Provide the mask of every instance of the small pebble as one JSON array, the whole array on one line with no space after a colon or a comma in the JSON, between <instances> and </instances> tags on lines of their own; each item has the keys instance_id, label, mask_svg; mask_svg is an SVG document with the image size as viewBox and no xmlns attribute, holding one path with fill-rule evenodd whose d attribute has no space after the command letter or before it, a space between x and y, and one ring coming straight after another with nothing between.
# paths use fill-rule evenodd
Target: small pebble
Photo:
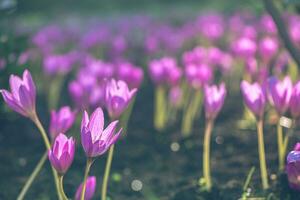
<instances>
[{"instance_id":1,"label":"small pebble","mask_svg":"<svg viewBox=\"0 0 300 200\"><path fill-rule=\"evenodd\" d=\"M276 180L277 179L277 175L275 174L271 174L270 178L272 179L270 180Z\"/></svg>"},{"instance_id":2,"label":"small pebble","mask_svg":"<svg viewBox=\"0 0 300 200\"><path fill-rule=\"evenodd\" d=\"M137 192L138 191L142 190L143 184L140 180L139 180L136 179L132 181L131 186L132 190Z\"/></svg>"},{"instance_id":3,"label":"small pebble","mask_svg":"<svg viewBox=\"0 0 300 200\"><path fill-rule=\"evenodd\" d=\"M23 167L27 164L27 160L24 158L19 158L18 162L19 160L19 164L22 168Z\"/></svg>"},{"instance_id":4,"label":"small pebble","mask_svg":"<svg viewBox=\"0 0 300 200\"><path fill-rule=\"evenodd\" d=\"M223 144L224 140L222 136L217 136L215 140L217 144Z\"/></svg>"},{"instance_id":5,"label":"small pebble","mask_svg":"<svg viewBox=\"0 0 300 200\"><path fill-rule=\"evenodd\" d=\"M175 142L174 142L170 145L170 149L174 152L176 152L180 150L180 146L179 143Z\"/></svg>"}]
</instances>

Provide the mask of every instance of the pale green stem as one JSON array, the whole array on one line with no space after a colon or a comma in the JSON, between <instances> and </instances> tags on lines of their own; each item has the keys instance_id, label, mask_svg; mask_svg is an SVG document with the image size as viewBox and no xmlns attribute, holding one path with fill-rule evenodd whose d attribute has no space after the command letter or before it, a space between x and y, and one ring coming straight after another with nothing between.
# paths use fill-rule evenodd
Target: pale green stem
<instances>
[{"instance_id":1,"label":"pale green stem","mask_svg":"<svg viewBox=\"0 0 300 200\"><path fill-rule=\"evenodd\" d=\"M264 120L260 119L257 121L257 125L258 143L259 158L260 162L260 170L261 174L262 186L264 190L269 188L268 179L267 169L266 165L265 152L264 144L263 129L263 121Z\"/></svg>"},{"instance_id":2,"label":"pale green stem","mask_svg":"<svg viewBox=\"0 0 300 200\"><path fill-rule=\"evenodd\" d=\"M210 191L212 186L211 176L210 169L210 146L211 134L213 126L213 120L207 120L205 130L204 136L203 153L203 174L205 182L205 186L207 191Z\"/></svg>"},{"instance_id":3,"label":"pale green stem","mask_svg":"<svg viewBox=\"0 0 300 200\"><path fill-rule=\"evenodd\" d=\"M17 200L23 200L25 196L32 184L35 179L41 170L44 164L47 159L47 152L45 152L36 166L34 170L31 174L26 182L17 198Z\"/></svg>"},{"instance_id":4,"label":"pale green stem","mask_svg":"<svg viewBox=\"0 0 300 200\"><path fill-rule=\"evenodd\" d=\"M59 185L60 193L62 197L63 200L68 200L68 199L64 191L63 186L63 175L59 175Z\"/></svg>"},{"instance_id":5,"label":"pale green stem","mask_svg":"<svg viewBox=\"0 0 300 200\"><path fill-rule=\"evenodd\" d=\"M40 132L46 147L48 151L51 149L51 146L47 135L44 128L43 127L37 115L35 113L34 116L31 118L39 130ZM60 200L61 198L61 196L59 190L59 184L58 175L54 168L51 166L54 179L56 188L57 194L59 198Z\"/></svg>"},{"instance_id":6,"label":"pale green stem","mask_svg":"<svg viewBox=\"0 0 300 200\"><path fill-rule=\"evenodd\" d=\"M63 82L64 80L64 76L60 75L56 76L51 82L50 87L49 85L48 100L48 104L49 110L53 109L57 109L56 108L58 104L62 87Z\"/></svg>"},{"instance_id":7,"label":"pale green stem","mask_svg":"<svg viewBox=\"0 0 300 200\"><path fill-rule=\"evenodd\" d=\"M101 192L102 190L101 196L101 200L106 200L107 194L107 189L108 181L110 173L111 166L113 155L114 149L114 145L112 145L109 150L109 151L106 163L104 175L102 186Z\"/></svg>"},{"instance_id":8,"label":"pale green stem","mask_svg":"<svg viewBox=\"0 0 300 200\"><path fill-rule=\"evenodd\" d=\"M84 176L83 185L81 195L81 200L84 200L85 199L86 185L86 181L90 170L91 164L92 166L93 160L90 158L88 158L86 164Z\"/></svg>"},{"instance_id":9,"label":"pale green stem","mask_svg":"<svg viewBox=\"0 0 300 200\"><path fill-rule=\"evenodd\" d=\"M283 155L285 158L286 153L289 140L289 137L292 135L293 131L293 126L291 127L290 128L288 132L284 138L283 147Z\"/></svg>"},{"instance_id":10,"label":"pale green stem","mask_svg":"<svg viewBox=\"0 0 300 200\"><path fill-rule=\"evenodd\" d=\"M278 151L278 155L279 167L279 171L282 171L284 168L284 162L283 145L284 145L283 142L283 130L281 125L280 124L280 120L278 120L277 127L277 135Z\"/></svg>"},{"instance_id":11,"label":"pale green stem","mask_svg":"<svg viewBox=\"0 0 300 200\"><path fill-rule=\"evenodd\" d=\"M182 133L184 137L185 137L189 136L192 130L194 120L197 114L198 113L202 111L198 111L201 109L202 101L202 95L201 91L196 91L189 104L184 112L184 114L182 124Z\"/></svg>"},{"instance_id":12,"label":"pale green stem","mask_svg":"<svg viewBox=\"0 0 300 200\"><path fill-rule=\"evenodd\" d=\"M154 121L154 125L157 130L161 130L164 128L165 124L166 111L165 106L166 108L165 101L165 90L163 86L159 86L156 88L155 95L155 108Z\"/></svg>"}]
</instances>

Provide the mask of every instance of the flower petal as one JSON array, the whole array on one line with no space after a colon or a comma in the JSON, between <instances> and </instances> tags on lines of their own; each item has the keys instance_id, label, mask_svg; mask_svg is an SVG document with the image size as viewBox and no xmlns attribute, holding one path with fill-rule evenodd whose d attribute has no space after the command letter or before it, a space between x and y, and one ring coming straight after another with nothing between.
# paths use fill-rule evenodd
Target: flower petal
<instances>
[{"instance_id":1,"label":"flower petal","mask_svg":"<svg viewBox=\"0 0 300 200\"><path fill-rule=\"evenodd\" d=\"M97 138L99 134L103 131L104 121L104 117L102 109L99 106L92 114L89 122L88 127L91 132L93 139Z\"/></svg>"}]
</instances>

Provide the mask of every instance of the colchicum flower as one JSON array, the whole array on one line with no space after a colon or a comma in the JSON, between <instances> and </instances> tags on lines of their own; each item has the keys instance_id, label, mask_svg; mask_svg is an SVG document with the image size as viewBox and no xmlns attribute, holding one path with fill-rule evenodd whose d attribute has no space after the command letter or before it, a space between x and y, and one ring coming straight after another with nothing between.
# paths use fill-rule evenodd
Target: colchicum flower
<instances>
[{"instance_id":1,"label":"colchicum flower","mask_svg":"<svg viewBox=\"0 0 300 200\"><path fill-rule=\"evenodd\" d=\"M86 181L86 192L85 190L84 200L88 200L92 199L93 195L94 196L96 188L96 177L94 176L89 176ZM83 184L81 183L76 192L75 199L76 200L80 200L83 187Z\"/></svg>"},{"instance_id":2,"label":"colchicum flower","mask_svg":"<svg viewBox=\"0 0 300 200\"><path fill-rule=\"evenodd\" d=\"M241 90L243 95L244 101L246 105L253 113L256 117L262 117L264 113L264 109L266 104L266 99L265 94L261 86L257 83L255 83L251 84L246 81L242 81L241 86Z\"/></svg>"},{"instance_id":3,"label":"colchicum flower","mask_svg":"<svg viewBox=\"0 0 300 200\"><path fill-rule=\"evenodd\" d=\"M33 118L35 117L36 113L36 88L31 75L29 71L25 70L23 73L23 77L22 79L19 77L15 75L11 75L9 80L11 91L11 92L8 91L4 89L0 90L1 93L7 105L13 110L17 112L26 117Z\"/></svg>"},{"instance_id":4,"label":"colchicum flower","mask_svg":"<svg viewBox=\"0 0 300 200\"><path fill-rule=\"evenodd\" d=\"M113 79L107 83L106 88L105 104L109 114L112 119L116 119L120 117L120 116L126 109L137 91L137 88L130 90L125 82L121 80L117 81Z\"/></svg>"},{"instance_id":5,"label":"colchicum flower","mask_svg":"<svg viewBox=\"0 0 300 200\"><path fill-rule=\"evenodd\" d=\"M293 151L290 152L287 157L286 173L287 173L289 184L289 186L293 189L300 191L300 143L297 143Z\"/></svg>"},{"instance_id":6,"label":"colchicum flower","mask_svg":"<svg viewBox=\"0 0 300 200\"><path fill-rule=\"evenodd\" d=\"M291 99L293 86L290 77L287 76L281 81L275 77L272 77L268 79L268 93L270 97L271 104L275 107L276 111L281 115L282 115L286 112L289 107L290 99Z\"/></svg>"},{"instance_id":7,"label":"colchicum flower","mask_svg":"<svg viewBox=\"0 0 300 200\"><path fill-rule=\"evenodd\" d=\"M72 112L70 107L69 106L65 106L61 108L60 109L60 110L56 112L57 111L52 110L51 113L51 117L49 130L51 138L54 139L60 133L65 133L70 129L74 122L76 116L76 112Z\"/></svg>"},{"instance_id":8,"label":"colchicum flower","mask_svg":"<svg viewBox=\"0 0 300 200\"><path fill-rule=\"evenodd\" d=\"M226 91L225 84L223 83L218 87L217 85L209 86L205 86L204 88L204 92L205 96L204 100L205 114L207 119L215 119L222 107L224 103L225 97L227 92Z\"/></svg>"},{"instance_id":9,"label":"colchicum flower","mask_svg":"<svg viewBox=\"0 0 300 200\"><path fill-rule=\"evenodd\" d=\"M85 110L83 116L83 118L81 124L81 140L83 148L87 157L91 158L92 157L96 157L101 155L105 153L110 147L112 145L116 142L120 135L121 131L121 130L117 133L115 135L115 130L118 123L118 121L115 121L111 122L105 130L103 130L104 122L104 117L102 109L99 106L92 114L90 120L88 114Z\"/></svg>"},{"instance_id":10,"label":"colchicum flower","mask_svg":"<svg viewBox=\"0 0 300 200\"><path fill-rule=\"evenodd\" d=\"M74 158L75 148L75 141L72 137L68 139L65 134L60 133L56 138L53 145L51 150L49 150L48 155L48 157L52 165L60 175L64 175L69 168L72 163Z\"/></svg>"},{"instance_id":11,"label":"colchicum flower","mask_svg":"<svg viewBox=\"0 0 300 200\"><path fill-rule=\"evenodd\" d=\"M294 85L293 89L292 94L290 101L290 109L291 115L294 117L292 118L298 119L300 116L300 81L299 81Z\"/></svg>"}]
</instances>

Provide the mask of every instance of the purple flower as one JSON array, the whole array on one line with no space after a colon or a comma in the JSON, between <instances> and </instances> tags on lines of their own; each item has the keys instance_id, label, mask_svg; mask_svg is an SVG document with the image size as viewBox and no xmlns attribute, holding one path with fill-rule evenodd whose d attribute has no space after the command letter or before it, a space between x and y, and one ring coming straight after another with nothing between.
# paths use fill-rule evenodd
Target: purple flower
<instances>
[{"instance_id":1,"label":"purple flower","mask_svg":"<svg viewBox=\"0 0 300 200\"><path fill-rule=\"evenodd\" d=\"M286 171L288 178L290 188L300 191L300 147L300 143L297 143L293 151L290 152L287 157Z\"/></svg>"},{"instance_id":2,"label":"purple flower","mask_svg":"<svg viewBox=\"0 0 300 200\"><path fill-rule=\"evenodd\" d=\"M195 47L193 50L185 52L183 55L183 63L186 65L193 64L197 65L202 63L206 58L207 56L207 52L205 48L198 46L200 47Z\"/></svg>"},{"instance_id":3,"label":"purple flower","mask_svg":"<svg viewBox=\"0 0 300 200\"><path fill-rule=\"evenodd\" d=\"M72 163L74 158L75 148L75 141L72 137L68 139L66 135L60 133L56 138L53 145L51 150L49 150L48 155L49 161L50 159L51 164L56 170L58 173L62 175L66 173Z\"/></svg>"},{"instance_id":4,"label":"purple flower","mask_svg":"<svg viewBox=\"0 0 300 200\"><path fill-rule=\"evenodd\" d=\"M290 111L293 117L293 118L298 119L300 116L300 81L299 81L294 85L293 89L292 94L290 101L289 108L290 106Z\"/></svg>"},{"instance_id":5,"label":"purple flower","mask_svg":"<svg viewBox=\"0 0 300 200\"><path fill-rule=\"evenodd\" d=\"M258 83L255 83L251 84L246 81L242 81L241 86L241 90L243 95L244 101L246 105L253 113L256 117L262 117L264 113L264 109L266 104L266 100L265 93L262 88Z\"/></svg>"},{"instance_id":6,"label":"purple flower","mask_svg":"<svg viewBox=\"0 0 300 200\"><path fill-rule=\"evenodd\" d=\"M140 68L135 66L130 63L126 62L123 62L118 65L118 72L117 70L118 75L117 78L126 82L130 88L139 88L140 84L141 85L143 78L143 70Z\"/></svg>"},{"instance_id":7,"label":"purple flower","mask_svg":"<svg viewBox=\"0 0 300 200\"><path fill-rule=\"evenodd\" d=\"M156 60L151 61L149 65L149 70L150 76L153 82L158 85L163 84L167 84L171 86L178 84L180 80L182 74L181 70L177 65L177 63L175 59L170 57L163 57L162 59Z\"/></svg>"},{"instance_id":8,"label":"purple flower","mask_svg":"<svg viewBox=\"0 0 300 200\"><path fill-rule=\"evenodd\" d=\"M204 95L205 93L204 102L205 114L207 119L215 119L222 107L224 103L225 97L227 92L224 83L223 83L218 87L217 85L207 86L207 84L204 88Z\"/></svg>"},{"instance_id":9,"label":"purple flower","mask_svg":"<svg viewBox=\"0 0 300 200\"><path fill-rule=\"evenodd\" d=\"M75 61L76 61L74 58L74 53L70 52L70 53L59 55L48 55L44 58L43 65L45 73L49 75L53 75L60 74L64 75L70 72Z\"/></svg>"},{"instance_id":10,"label":"purple flower","mask_svg":"<svg viewBox=\"0 0 300 200\"><path fill-rule=\"evenodd\" d=\"M255 41L247 37L242 37L240 38L234 42L232 48L235 54L242 58L245 58L254 57L255 54L257 49L257 46Z\"/></svg>"},{"instance_id":11,"label":"purple flower","mask_svg":"<svg viewBox=\"0 0 300 200\"><path fill-rule=\"evenodd\" d=\"M117 81L113 79L107 83L106 88L105 104L109 114L112 119L116 119L120 117L120 116L125 110L128 106L137 91L137 88L130 90L125 82L121 80Z\"/></svg>"},{"instance_id":12,"label":"purple flower","mask_svg":"<svg viewBox=\"0 0 300 200\"><path fill-rule=\"evenodd\" d=\"M54 138L60 133L65 133L70 129L74 122L76 115L76 111L72 112L70 107L69 106L65 106L61 108L60 109L60 110L56 112L57 111L52 110L51 113L51 117L49 131L52 139L56 139Z\"/></svg>"},{"instance_id":13,"label":"purple flower","mask_svg":"<svg viewBox=\"0 0 300 200\"><path fill-rule=\"evenodd\" d=\"M191 64L192 65L187 65L185 68L185 74L188 81L191 86L195 88L199 88L206 84L208 84L213 78L213 72L211 68L208 65L204 64L197 65Z\"/></svg>"},{"instance_id":14,"label":"purple flower","mask_svg":"<svg viewBox=\"0 0 300 200\"><path fill-rule=\"evenodd\" d=\"M36 109L35 100L36 102L36 88L30 73L27 69L23 73L23 77L22 79L19 77L15 75L11 75L9 80L10 84L11 92L8 91L3 89L1 90L0 91L7 105L13 110L17 112L26 117L32 118L35 117Z\"/></svg>"},{"instance_id":15,"label":"purple flower","mask_svg":"<svg viewBox=\"0 0 300 200\"><path fill-rule=\"evenodd\" d=\"M200 30L204 37L210 40L216 40L222 37L224 33L225 28L224 24L225 25L223 18L224 17L220 15L215 13L211 13L209 14L203 15L199 17L198 23ZM206 28L203 28L204 27Z\"/></svg>"},{"instance_id":16,"label":"purple flower","mask_svg":"<svg viewBox=\"0 0 300 200\"><path fill-rule=\"evenodd\" d=\"M287 76L281 81L275 77L272 77L268 79L268 92L270 99L271 104L275 107L276 111L281 115L283 115L287 110L289 106L289 103L291 98L293 86L290 77Z\"/></svg>"},{"instance_id":17,"label":"purple flower","mask_svg":"<svg viewBox=\"0 0 300 200\"><path fill-rule=\"evenodd\" d=\"M270 15L266 14L265 14L261 17L260 22L260 28L265 32L272 34L277 34L277 28L275 24L275 23Z\"/></svg>"},{"instance_id":18,"label":"purple flower","mask_svg":"<svg viewBox=\"0 0 300 200\"><path fill-rule=\"evenodd\" d=\"M101 155L105 153L110 147L112 145L116 142L120 135L121 131L121 130L117 133L115 135L115 130L118 123L118 121L115 121L111 122L105 130L103 130L104 122L104 118L102 109L99 106L92 114L90 120L88 114L85 110L84 112L81 124L81 139L82 145L87 157L96 157Z\"/></svg>"},{"instance_id":19,"label":"purple flower","mask_svg":"<svg viewBox=\"0 0 300 200\"><path fill-rule=\"evenodd\" d=\"M259 54L262 58L264 61L269 62L275 55L278 51L279 50L279 46L278 41L274 38L270 37L266 37L262 39L261 39L259 43Z\"/></svg>"},{"instance_id":20,"label":"purple flower","mask_svg":"<svg viewBox=\"0 0 300 200\"><path fill-rule=\"evenodd\" d=\"M73 101L75 102L76 106L82 109L83 108L87 108L88 104L88 98L84 89L82 85L77 81L73 81L69 83L68 88L70 95Z\"/></svg>"},{"instance_id":21,"label":"purple flower","mask_svg":"<svg viewBox=\"0 0 300 200\"><path fill-rule=\"evenodd\" d=\"M89 176L86 181L86 189L84 197L85 197L84 200L88 200L92 199L93 195L94 196L96 188L96 177L94 176ZM80 200L83 186L83 184L81 183L76 192L75 199L76 200Z\"/></svg>"}]
</instances>

